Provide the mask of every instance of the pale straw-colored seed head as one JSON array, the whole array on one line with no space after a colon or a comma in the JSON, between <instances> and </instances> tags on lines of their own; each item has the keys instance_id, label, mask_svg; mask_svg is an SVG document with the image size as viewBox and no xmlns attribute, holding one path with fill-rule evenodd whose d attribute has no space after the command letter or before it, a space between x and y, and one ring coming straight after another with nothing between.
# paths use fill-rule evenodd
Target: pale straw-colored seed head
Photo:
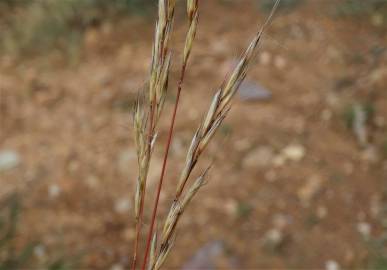
<instances>
[{"instance_id":1,"label":"pale straw-colored seed head","mask_svg":"<svg viewBox=\"0 0 387 270\"><path fill-rule=\"evenodd\" d=\"M184 50L183 59L183 64L185 65L187 62L192 49L193 42L196 34L198 22L198 12L196 9L196 11L193 16L194 16L189 28L189 30L187 34L186 39Z\"/></svg>"}]
</instances>

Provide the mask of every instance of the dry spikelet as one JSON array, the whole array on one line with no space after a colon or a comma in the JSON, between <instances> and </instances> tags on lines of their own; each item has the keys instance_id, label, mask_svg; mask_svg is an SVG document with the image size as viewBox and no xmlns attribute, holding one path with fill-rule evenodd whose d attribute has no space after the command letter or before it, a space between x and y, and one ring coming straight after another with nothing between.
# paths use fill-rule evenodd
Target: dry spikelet
<instances>
[{"instance_id":1,"label":"dry spikelet","mask_svg":"<svg viewBox=\"0 0 387 270\"><path fill-rule=\"evenodd\" d=\"M190 202L204 184L205 179L210 167L205 170L205 172L197 178L184 196L179 200L175 200L172 205L169 212L165 222L161 238L161 247L166 246L170 246L170 240L176 233L176 227L180 217L184 212L186 208Z\"/></svg>"},{"instance_id":2,"label":"dry spikelet","mask_svg":"<svg viewBox=\"0 0 387 270\"><path fill-rule=\"evenodd\" d=\"M240 85L246 76L247 71L266 26L269 24L280 1L281 0L276 0L272 10L265 22L242 55L237 65L229 76L222 85L219 91L216 92L206 116L199 126L198 130L195 134L191 143L186 159L185 166L182 171L178 184L176 194L176 200L181 195L192 171L194 168L200 155L204 150L220 126L230 109L232 99L237 91Z\"/></svg>"},{"instance_id":3,"label":"dry spikelet","mask_svg":"<svg viewBox=\"0 0 387 270\"><path fill-rule=\"evenodd\" d=\"M174 234L171 238L171 240L165 245L164 246L162 245L160 249L160 253L158 254L157 259L155 265L153 269L156 270L160 269L163 264L168 256L172 248L175 241L176 236Z\"/></svg>"},{"instance_id":4,"label":"dry spikelet","mask_svg":"<svg viewBox=\"0 0 387 270\"><path fill-rule=\"evenodd\" d=\"M199 17L198 9L198 5L197 1L195 1L192 0L187 2L193 2L193 4L187 4L187 6L189 5L193 5L193 7L189 7L188 13L190 18L190 24L185 43L183 57L183 65L186 65L187 62L192 49L193 42L196 34L198 22L198 15Z\"/></svg>"},{"instance_id":5,"label":"dry spikelet","mask_svg":"<svg viewBox=\"0 0 387 270\"><path fill-rule=\"evenodd\" d=\"M149 261L149 265L148 268L149 270L154 269L156 263L157 255L157 233L158 232L154 233L151 246Z\"/></svg>"}]
</instances>

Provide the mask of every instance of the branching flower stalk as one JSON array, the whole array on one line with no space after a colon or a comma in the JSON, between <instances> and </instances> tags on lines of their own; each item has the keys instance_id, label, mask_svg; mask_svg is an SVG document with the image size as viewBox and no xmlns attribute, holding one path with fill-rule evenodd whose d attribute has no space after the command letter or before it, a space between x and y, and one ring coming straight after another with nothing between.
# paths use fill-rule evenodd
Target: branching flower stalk
<instances>
[{"instance_id":1,"label":"branching flower stalk","mask_svg":"<svg viewBox=\"0 0 387 270\"><path fill-rule=\"evenodd\" d=\"M161 237L161 244L159 254L155 262L155 266L149 269L160 269L173 245L176 231L176 227L179 219L189 203L203 185L209 168L200 176L195 180L186 193L183 193L185 187L192 172L196 165L199 158L225 118L230 110L232 99L235 95L240 85L246 77L247 72L263 34L266 28L269 24L278 6L280 0L276 0L275 4L270 14L242 56L237 65L231 74L223 83L220 88L215 94L208 111L193 137L187 155L185 165L181 174L177 188L174 201L167 216L163 229Z\"/></svg>"},{"instance_id":2,"label":"branching flower stalk","mask_svg":"<svg viewBox=\"0 0 387 270\"><path fill-rule=\"evenodd\" d=\"M185 43L182 65L175 104L171 119L163 162L147 238L142 270L146 268L150 270L160 269L172 248L176 235L176 227L181 216L190 202L204 184L206 176L210 168L208 168L186 189L190 177L201 155L231 109L232 100L246 76L250 65L255 55L263 34L270 22L281 0L276 0L271 12L263 25L259 30L241 57L236 67L226 78L213 98L207 113L201 122L194 135L187 153L185 164L181 173L177 187L175 197L163 226L159 245L157 234L154 230L159 200L165 173L169 151L173 135L175 121L187 65L192 48L198 22L198 0L187 0L187 11L190 24ZM168 84L168 78L170 62L170 54L168 50L168 43L171 33L175 1L169 0L159 0L159 18L156 27L155 41L153 52L149 91L149 112L144 112L139 101L135 109L134 118L135 136L138 156L139 172L136 195L136 233L134 257L132 268L136 269L137 250L140 236L147 175L150 164L150 159L155 141L155 129L161 114Z\"/></svg>"},{"instance_id":3,"label":"branching flower stalk","mask_svg":"<svg viewBox=\"0 0 387 270\"><path fill-rule=\"evenodd\" d=\"M161 115L168 86L168 79L170 67L170 60L171 58L168 45L172 31L174 15L175 0L159 0L158 19L155 32L155 41L153 46L148 98L149 110L146 114L143 109L144 106L138 100L134 113L134 124L135 138L138 160L138 168L139 172L135 195L135 210L136 232L132 265L132 270L136 269L138 248L141 233L145 196L147 179L151 158L153 148L156 138L155 132L158 121Z\"/></svg>"},{"instance_id":4,"label":"branching flower stalk","mask_svg":"<svg viewBox=\"0 0 387 270\"><path fill-rule=\"evenodd\" d=\"M160 195L165 174L166 167L171 143L172 140L175 122L177 112L181 93L186 71L187 65L192 48L193 42L196 35L196 31L198 22L198 0L187 0L187 12L189 19L190 23L188 32L186 38L183 56L182 66L180 76L178 83L177 95L175 101L174 108L171 120L165 152L160 177L158 184L157 191L152 214L150 226L147 239L145 252L142 269L145 270L147 265L148 255L150 251L153 234L154 227L158 208L159 199Z\"/></svg>"}]
</instances>

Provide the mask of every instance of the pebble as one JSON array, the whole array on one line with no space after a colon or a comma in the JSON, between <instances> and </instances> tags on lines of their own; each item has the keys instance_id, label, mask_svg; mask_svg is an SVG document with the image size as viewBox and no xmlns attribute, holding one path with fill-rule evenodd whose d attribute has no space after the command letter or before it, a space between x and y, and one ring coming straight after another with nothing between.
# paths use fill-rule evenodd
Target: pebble
<instances>
[{"instance_id":1,"label":"pebble","mask_svg":"<svg viewBox=\"0 0 387 270\"><path fill-rule=\"evenodd\" d=\"M240 86L238 91L238 95L241 100L244 101L259 101L268 100L272 97L272 93L264 87L258 83L250 80L244 80Z\"/></svg>"},{"instance_id":2,"label":"pebble","mask_svg":"<svg viewBox=\"0 0 387 270\"><path fill-rule=\"evenodd\" d=\"M235 141L234 146L234 148L238 151L243 152L241 151L245 151L247 150L251 147L252 143L249 139L245 138L244 139L240 139Z\"/></svg>"},{"instance_id":3,"label":"pebble","mask_svg":"<svg viewBox=\"0 0 387 270\"><path fill-rule=\"evenodd\" d=\"M276 56L274 60L274 63L275 67L282 70L283 69L286 67L287 63L285 59L286 58L284 58L280 56Z\"/></svg>"},{"instance_id":4,"label":"pebble","mask_svg":"<svg viewBox=\"0 0 387 270\"><path fill-rule=\"evenodd\" d=\"M131 206L131 203L129 199L125 198L117 199L114 205L114 211L117 213L122 214L126 213L130 210Z\"/></svg>"},{"instance_id":5,"label":"pebble","mask_svg":"<svg viewBox=\"0 0 387 270\"><path fill-rule=\"evenodd\" d=\"M267 166L270 165L274 156L274 152L272 148L268 146L262 146L255 149L246 155L242 162L242 166L245 168L251 168L249 169L258 168L262 168Z\"/></svg>"},{"instance_id":6,"label":"pebble","mask_svg":"<svg viewBox=\"0 0 387 270\"><path fill-rule=\"evenodd\" d=\"M271 230L267 231L265 235L264 234L263 243L264 247L274 250L278 249L283 243L284 239L284 235L283 234L280 230L276 229L269 229Z\"/></svg>"},{"instance_id":7,"label":"pebble","mask_svg":"<svg viewBox=\"0 0 387 270\"><path fill-rule=\"evenodd\" d=\"M306 182L298 191L298 196L301 202L304 206L308 206L310 202L316 195L320 190L322 185L322 178L321 178L317 176L312 176L314 177L309 178Z\"/></svg>"},{"instance_id":8,"label":"pebble","mask_svg":"<svg viewBox=\"0 0 387 270\"><path fill-rule=\"evenodd\" d=\"M386 125L386 121L384 117L382 116L376 116L374 119L374 124L379 128L384 128Z\"/></svg>"},{"instance_id":9,"label":"pebble","mask_svg":"<svg viewBox=\"0 0 387 270\"><path fill-rule=\"evenodd\" d=\"M272 56L269 52L265 51L263 52L259 55L259 63L265 66L269 65L271 61L272 57Z\"/></svg>"},{"instance_id":10,"label":"pebble","mask_svg":"<svg viewBox=\"0 0 387 270\"><path fill-rule=\"evenodd\" d=\"M373 164L377 163L379 160L379 154L376 148L372 146L368 146L362 153L361 156L362 160L368 163Z\"/></svg>"},{"instance_id":11,"label":"pebble","mask_svg":"<svg viewBox=\"0 0 387 270\"><path fill-rule=\"evenodd\" d=\"M122 173L126 173L129 172L132 167L131 165L133 165L133 161L136 160L137 154L136 156L136 151L133 149L124 149L126 150L122 150L118 158L118 165L119 169Z\"/></svg>"},{"instance_id":12,"label":"pebble","mask_svg":"<svg viewBox=\"0 0 387 270\"><path fill-rule=\"evenodd\" d=\"M184 151L185 149L184 144L181 138L175 138L172 143L172 147L171 147L174 154L176 154L178 156L182 156L184 155Z\"/></svg>"},{"instance_id":13,"label":"pebble","mask_svg":"<svg viewBox=\"0 0 387 270\"><path fill-rule=\"evenodd\" d=\"M317 212L317 216L319 219L323 219L328 215L328 211L327 208L323 206L319 206L317 209L316 214Z\"/></svg>"},{"instance_id":14,"label":"pebble","mask_svg":"<svg viewBox=\"0 0 387 270\"><path fill-rule=\"evenodd\" d=\"M357 230L365 239L369 239L369 238L371 234L371 225L369 223L363 222L359 222L357 225Z\"/></svg>"},{"instance_id":15,"label":"pebble","mask_svg":"<svg viewBox=\"0 0 387 270\"><path fill-rule=\"evenodd\" d=\"M273 159L273 164L275 167L279 167L283 166L286 162L286 158L281 154L276 156Z\"/></svg>"},{"instance_id":16,"label":"pebble","mask_svg":"<svg viewBox=\"0 0 387 270\"><path fill-rule=\"evenodd\" d=\"M285 158L292 161L300 161L305 155L305 151L306 153L304 146L297 144L293 144L289 145L283 149L282 153Z\"/></svg>"},{"instance_id":17,"label":"pebble","mask_svg":"<svg viewBox=\"0 0 387 270\"><path fill-rule=\"evenodd\" d=\"M48 189L48 194L51 199L53 199L59 196L61 192L61 188L56 184L51 184Z\"/></svg>"},{"instance_id":18,"label":"pebble","mask_svg":"<svg viewBox=\"0 0 387 270\"><path fill-rule=\"evenodd\" d=\"M21 159L19 154L16 152L12 150L2 150L4 151L0 151L0 172L12 169L16 167L21 163Z\"/></svg>"},{"instance_id":19,"label":"pebble","mask_svg":"<svg viewBox=\"0 0 387 270\"><path fill-rule=\"evenodd\" d=\"M88 187L92 189L97 189L99 185L100 180L99 179L97 176L93 175L90 175L86 177L85 182Z\"/></svg>"},{"instance_id":20,"label":"pebble","mask_svg":"<svg viewBox=\"0 0 387 270\"><path fill-rule=\"evenodd\" d=\"M223 241L215 240L208 243L199 249L198 250L182 267L183 270L206 269L216 269L216 263L217 259L224 251L224 246L222 242Z\"/></svg>"},{"instance_id":21,"label":"pebble","mask_svg":"<svg viewBox=\"0 0 387 270\"><path fill-rule=\"evenodd\" d=\"M275 216L274 214L273 221L272 219L273 224L276 229L281 230L285 229L289 224L291 220L291 217L283 214L276 214Z\"/></svg>"},{"instance_id":22,"label":"pebble","mask_svg":"<svg viewBox=\"0 0 387 270\"><path fill-rule=\"evenodd\" d=\"M384 16L382 14L376 13L371 16L371 21L372 25L376 27L380 27L383 26L384 22Z\"/></svg>"},{"instance_id":23,"label":"pebble","mask_svg":"<svg viewBox=\"0 0 387 270\"><path fill-rule=\"evenodd\" d=\"M117 264L112 265L110 269L111 270L124 270L125 269L121 264L117 263Z\"/></svg>"},{"instance_id":24,"label":"pebble","mask_svg":"<svg viewBox=\"0 0 387 270\"><path fill-rule=\"evenodd\" d=\"M40 260L41 260L46 256L46 252L45 248L42 244L38 244L40 245L36 245L33 249L33 252L36 257Z\"/></svg>"},{"instance_id":25,"label":"pebble","mask_svg":"<svg viewBox=\"0 0 387 270\"><path fill-rule=\"evenodd\" d=\"M328 260L325 264L325 269L328 270L340 270L340 266L336 261L332 260Z\"/></svg>"}]
</instances>

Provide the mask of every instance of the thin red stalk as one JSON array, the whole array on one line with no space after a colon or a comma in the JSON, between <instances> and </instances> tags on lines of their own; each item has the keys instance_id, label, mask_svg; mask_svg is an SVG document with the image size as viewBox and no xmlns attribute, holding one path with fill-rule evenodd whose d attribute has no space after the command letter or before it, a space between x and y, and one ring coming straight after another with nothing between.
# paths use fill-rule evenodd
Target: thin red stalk
<instances>
[{"instance_id":1,"label":"thin red stalk","mask_svg":"<svg viewBox=\"0 0 387 270\"><path fill-rule=\"evenodd\" d=\"M169 152L172 139L176 115L180 98L180 96L185 75L186 64L184 62L182 69L179 82L178 83L178 89L175 103L171 121L168 136L168 140L166 146L163 162L161 173L157 189L157 193L152 214L152 218L147 238L146 248L142 268L142 270L145 270L150 249L151 242L155 223L159 200L165 173L168 157Z\"/></svg>"},{"instance_id":2,"label":"thin red stalk","mask_svg":"<svg viewBox=\"0 0 387 270\"><path fill-rule=\"evenodd\" d=\"M139 217L137 221L136 222L136 236L134 245L134 249L132 265L132 270L136 270L138 248L140 237L141 232L142 222L144 203L146 188L146 180L143 192L143 196L141 197L140 208ZM154 99L151 103L150 117L150 121L148 133L148 153L149 161L147 162L150 162L150 157L151 145L153 134L153 121L155 108L154 103Z\"/></svg>"}]
</instances>

